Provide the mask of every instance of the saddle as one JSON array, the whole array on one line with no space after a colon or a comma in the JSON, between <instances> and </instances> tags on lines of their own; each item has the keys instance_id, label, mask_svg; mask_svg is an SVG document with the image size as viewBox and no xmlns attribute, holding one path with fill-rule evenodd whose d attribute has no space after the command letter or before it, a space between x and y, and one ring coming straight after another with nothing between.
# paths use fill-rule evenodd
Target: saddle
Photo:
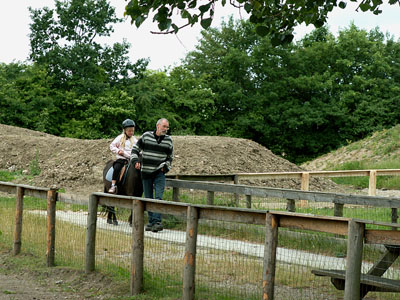
<instances>
[{"instance_id":1,"label":"saddle","mask_svg":"<svg viewBox=\"0 0 400 300\"><path fill-rule=\"evenodd\" d=\"M117 185L121 185L124 184L126 178L127 172L128 171L130 166L130 162L128 161L126 161L126 163L124 165L121 169L119 177L117 183ZM105 179L110 182L112 181L112 178L114 170L113 166L111 166L107 172Z\"/></svg>"}]
</instances>

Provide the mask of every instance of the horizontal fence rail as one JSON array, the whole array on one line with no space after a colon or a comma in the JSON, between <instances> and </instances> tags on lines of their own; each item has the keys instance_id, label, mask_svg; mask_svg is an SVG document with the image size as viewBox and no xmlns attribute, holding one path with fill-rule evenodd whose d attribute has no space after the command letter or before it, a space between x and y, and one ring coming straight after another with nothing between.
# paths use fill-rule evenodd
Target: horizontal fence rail
<instances>
[{"instance_id":1,"label":"horizontal fence rail","mask_svg":"<svg viewBox=\"0 0 400 300\"><path fill-rule=\"evenodd\" d=\"M384 244L393 247L400 246L400 237L399 224L337 217L321 216L280 211L271 211L242 208L235 208L207 205L195 205L186 203L147 199L139 197L120 196L102 193L93 193L86 200L81 196L62 194L57 193L55 189L34 187L0 182L0 192L15 193L17 202L16 209L14 247L14 254L18 254L21 248L21 239L23 200L24 194L47 200L47 257L48 266L54 265L54 255L55 215L56 201L89 205L88 212L86 238L86 263L85 268L88 273L95 270L96 228L98 205L107 205L130 209L134 210L134 220L132 226L132 246L131 291L132 295L141 293L143 289L143 238L144 226L143 215L146 210L183 217L187 220L185 252L184 258L183 299L194 299L197 241L197 223L201 219L260 225L265 226L266 232L264 248L262 284L263 299L273 299L275 282L276 255L279 228L306 230L349 236L347 248L347 265L344 276L345 284L345 300L360 299L361 267L363 244ZM179 188L202 190L210 192L223 192L237 194L284 198L289 201L302 200L331 202L339 205L352 204L396 208L400 207L400 198L338 194L247 186L236 184L228 184L167 179L167 185L173 188L179 200ZM365 225L378 225L390 229L367 229Z\"/></svg>"}]
</instances>

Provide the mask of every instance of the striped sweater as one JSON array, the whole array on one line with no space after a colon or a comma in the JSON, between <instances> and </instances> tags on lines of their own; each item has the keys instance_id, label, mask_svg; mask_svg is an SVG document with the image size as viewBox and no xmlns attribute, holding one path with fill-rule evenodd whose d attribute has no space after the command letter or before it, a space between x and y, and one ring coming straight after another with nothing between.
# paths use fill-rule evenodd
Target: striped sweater
<instances>
[{"instance_id":1,"label":"striped sweater","mask_svg":"<svg viewBox=\"0 0 400 300\"><path fill-rule=\"evenodd\" d=\"M155 132L149 131L143 134L139 139L132 149L131 156L131 160L133 165L139 161L139 155L142 154L141 161L141 169L143 177L150 177L154 173L163 168L165 174L170 170L173 158L173 143L171 137L167 135L159 137L155 135Z\"/></svg>"}]
</instances>

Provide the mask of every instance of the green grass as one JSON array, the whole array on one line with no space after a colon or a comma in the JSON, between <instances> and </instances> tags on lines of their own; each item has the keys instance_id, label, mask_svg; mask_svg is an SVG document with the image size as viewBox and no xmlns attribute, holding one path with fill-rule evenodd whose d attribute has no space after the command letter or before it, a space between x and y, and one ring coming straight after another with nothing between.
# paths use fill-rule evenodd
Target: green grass
<instances>
[{"instance_id":1,"label":"green grass","mask_svg":"<svg viewBox=\"0 0 400 300\"><path fill-rule=\"evenodd\" d=\"M386 161L378 162L372 162L365 160L348 162L331 168L331 170L365 170L388 169L400 169L400 158L395 160ZM359 177L344 177L332 178L333 181L338 184L350 185L359 188L368 188L369 184L369 177L365 176ZM400 189L400 176L377 176L377 182L376 187L379 189Z\"/></svg>"},{"instance_id":2,"label":"green grass","mask_svg":"<svg viewBox=\"0 0 400 300\"><path fill-rule=\"evenodd\" d=\"M18 177L22 176L22 172L12 172L5 170L0 170L0 181L9 182L13 181L14 180Z\"/></svg>"}]
</instances>

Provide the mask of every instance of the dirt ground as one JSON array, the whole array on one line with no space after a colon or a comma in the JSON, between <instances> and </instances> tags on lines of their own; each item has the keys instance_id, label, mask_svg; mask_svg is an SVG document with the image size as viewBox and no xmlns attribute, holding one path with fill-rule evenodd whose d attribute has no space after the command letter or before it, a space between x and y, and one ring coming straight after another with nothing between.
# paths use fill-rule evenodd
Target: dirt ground
<instances>
[{"instance_id":1,"label":"dirt ground","mask_svg":"<svg viewBox=\"0 0 400 300\"><path fill-rule=\"evenodd\" d=\"M58 267L46 268L44 259L31 257L26 254L19 254L16 259L12 257L12 253L8 251L0 249L0 300L37 300L86 299L102 300L107 299L127 299L129 294L129 287L115 284L115 282L111 283L110 279L99 273L84 274L84 271ZM28 260L35 260L35 267L32 267L33 263L27 263ZM25 268L24 263L31 266Z\"/></svg>"},{"instance_id":2,"label":"dirt ground","mask_svg":"<svg viewBox=\"0 0 400 300\"><path fill-rule=\"evenodd\" d=\"M63 138L39 132L0 124L0 170L21 171L25 175L29 175L40 168L40 174L27 181L27 177L17 177L14 182L43 187L53 187L64 188L67 193L88 194L102 190L102 171L106 162L114 157L109 148L112 139L89 140L82 140L70 138ZM303 170L296 165L282 158L274 155L271 151L257 143L250 140L226 137L194 136L172 136L174 144L174 159L172 168L169 174L228 174L270 172L297 171ZM277 187L300 189L300 180L289 179L291 180L271 180L259 182L240 182L244 184L253 184ZM335 185L330 180L312 178L310 184L310 190L318 191L334 189Z\"/></svg>"}]
</instances>

